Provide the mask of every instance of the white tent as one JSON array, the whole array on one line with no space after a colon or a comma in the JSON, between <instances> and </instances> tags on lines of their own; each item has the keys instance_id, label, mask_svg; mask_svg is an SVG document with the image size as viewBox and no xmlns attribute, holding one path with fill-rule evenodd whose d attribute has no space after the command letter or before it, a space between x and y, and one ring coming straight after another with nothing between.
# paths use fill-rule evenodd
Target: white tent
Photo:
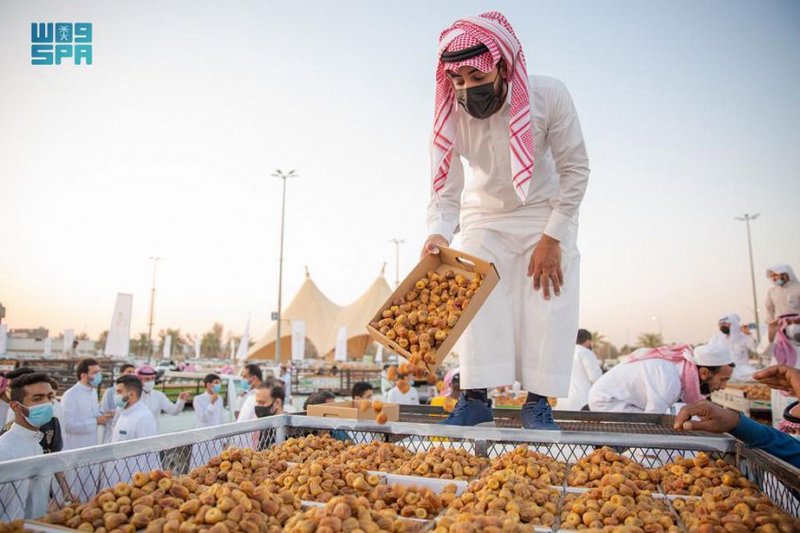
<instances>
[{"instance_id":1,"label":"white tent","mask_svg":"<svg viewBox=\"0 0 800 533\"><path fill-rule=\"evenodd\" d=\"M294 297L282 313L283 324L281 332L281 352L282 360L287 361L291 358L291 343L292 331L289 320L303 320L306 325L306 338L316 349L319 356L333 355L340 329L346 326L348 343L347 351L351 357L361 357L369 343L369 338L366 326L377 310L391 294L391 288L382 273L357 300L348 306L340 306L331 301L319 288L307 272L307 277ZM261 359L270 360L274 358L277 334L277 325L273 324L269 331L248 351L248 359Z\"/></svg>"}]
</instances>

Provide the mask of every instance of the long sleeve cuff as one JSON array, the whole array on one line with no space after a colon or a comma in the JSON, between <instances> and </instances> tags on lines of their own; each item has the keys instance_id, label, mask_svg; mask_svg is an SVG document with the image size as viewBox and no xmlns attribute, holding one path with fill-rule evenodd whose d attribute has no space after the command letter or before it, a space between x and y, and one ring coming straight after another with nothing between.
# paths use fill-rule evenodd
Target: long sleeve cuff
<instances>
[{"instance_id":1,"label":"long sleeve cuff","mask_svg":"<svg viewBox=\"0 0 800 533\"><path fill-rule=\"evenodd\" d=\"M544 229L545 234L561 242L566 236L571 219L572 218L554 209L551 213Z\"/></svg>"},{"instance_id":2,"label":"long sleeve cuff","mask_svg":"<svg viewBox=\"0 0 800 533\"><path fill-rule=\"evenodd\" d=\"M428 231L429 235L438 234L443 236L448 242L452 242L458 223L456 222L450 222L439 220L429 224Z\"/></svg>"}]
</instances>

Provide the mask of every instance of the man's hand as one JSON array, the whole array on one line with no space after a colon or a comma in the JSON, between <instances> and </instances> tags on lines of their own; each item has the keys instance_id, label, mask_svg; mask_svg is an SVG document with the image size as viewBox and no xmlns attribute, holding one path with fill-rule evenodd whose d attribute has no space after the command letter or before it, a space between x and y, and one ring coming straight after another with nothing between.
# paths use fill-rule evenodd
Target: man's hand
<instances>
[{"instance_id":1,"label":"man's hand","mask_svg":"<svg viewBox=\"0 0 800 533\"><path fill-rule=\"evenodd\" d=\"M752 374L754 379L774 389L790 392L795 397L800 396L800 370L784 365L775 365Z\"/></svg>"},{"instance_id":2,"label":"man's hand","mask_svg":"<svg viewBox=\"0 0 800 533\"><path fill-rule=\"evenodd\" d=\"M101 416L96 417L97 424L99 425L103 425L105 424L113 418L114 414L114 413L110 412L106 412L106 413L99 415Z\"/></svg>"},{"instance_id":3,"label":"man's hand","mask_svg":"<svg viewBox=\"0 0 800 533\"><path fill-rule=\"evenodd\" d=\"M768 340L771 344L775 341L775 337L779 328L779 319L774 319L768 323Z\"/></svg>"},{"instance_id":4,"label":"man's hand","mask_svg":"<svg viewBox=\"0 0 800 533\"><path fill-rule=\"evenodd\" d=\"M697 430L718 433L728 432L734 429L739 423L739 413L719 406L709 401L703 401L684 406L675 418L674 429ZM700 421L691 421L692 416L700 417Z\"/></svg>"},{"instance_id":5,"label":"man's hand","mask_svg":"<svg viewBox=\"0 0 800 533\"><path fill-rule=\"evenodd\" d=\"M441 246L445 247L449 246L449 242L441 235L437 234L433 234L428 237L424 245L420 254L420 259L421 259L430 254L438 254Z\"/></svg>"},{"instance_id":6,"label":"man's hand","mask_svg":"<svg viewBox=\"0 0 800 533\"><path fill-rule=\"evenodd\" d=\"M184 391L180 393L178 398L183 401L186 402L190 399L191 396L189 392L188 391Z\"/></svg>"},{"instance_id":7,"label":"man's hand","mask_svg":"<svg viewBox=\"0 0 800 533\"><path fill-rule=\"evenodd\" d=\"M529 277L533 276L533 282L534 290L542 289L545 300L550 300L550 288L552 283L552 290L556 296L560 296L560 290L563 285L563 275L561 267L561 251L559 241L547 235L543 234L531 257L527 274Z\"/></svg>"}]
</instances>

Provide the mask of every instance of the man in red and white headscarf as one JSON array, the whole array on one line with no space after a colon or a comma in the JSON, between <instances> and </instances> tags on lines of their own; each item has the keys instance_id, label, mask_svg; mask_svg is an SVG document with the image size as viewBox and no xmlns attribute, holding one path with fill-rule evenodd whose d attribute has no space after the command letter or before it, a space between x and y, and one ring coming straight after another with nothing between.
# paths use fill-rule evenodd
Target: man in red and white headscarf
<instances>
[{"instance_id":1,"label":"man in red and white headscarf","mask_svg":"<svg viewBox=\"0 0 800 533\"><path fill-rule=\"evenodd\" d=\"M578 209L588 181L589 166L580 125L570 94L559 80L542 76L528 77L523 49L507 19L497 11L460 19L441 33L437 55L435 116L431 144L432 168L432 191L427 220L430 233L421 254L438 253L438 246L447 246L460 229L460 249L495 263L502 279L462 337L460 346L461 386L465 391L446 424L475 425L493 421L486 400L486 388L519 381L529 394L522 411L523 427L537 429L557 429L546 397L564 397L568 394L574 340L578 327L579 254L576 246ZM465 178L461 158L466 160L473 172Z\"/></svg>"}]
</instances>

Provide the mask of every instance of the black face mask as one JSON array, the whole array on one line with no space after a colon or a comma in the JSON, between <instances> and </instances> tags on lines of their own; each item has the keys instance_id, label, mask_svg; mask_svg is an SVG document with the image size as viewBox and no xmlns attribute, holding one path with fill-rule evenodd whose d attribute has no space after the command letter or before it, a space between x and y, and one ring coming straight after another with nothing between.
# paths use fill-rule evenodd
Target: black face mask
<instances>
[{"instance_id":1,"label":"black face mask","mask_svg":"<svg viewBox=\"0 0 800 533\"><path fill-rule=\"evenodd\" d=\"M730 334L730 327L728 326L720 326L720 328L719 328L722 333L726 335Z\"/></svg>"},{"instance_id":2,"label":"black face mask","mask_svg":"<svg viewBox=\"0 0 800 533\"><path fill-rule=\"evenodd\" d=\"M456 97L459 104L472 116L479 119L484 119L489 117L499 109L501 104L502 83L496 91L495 82L500 78L499 73L496 78L492 82L465 89L456 89Z\"/></svg>"},{"instance_id":3,"label":"black face mask","mask_svg":"<svg viewBox=\"0 0 800 533\"><path fill-rule=\"evenodd\" d=\"M262 418L264 417L271 416L273 413L274 402L266 406L255 406L255 413L258 418Z\"/></svg>"}]
</instances>

